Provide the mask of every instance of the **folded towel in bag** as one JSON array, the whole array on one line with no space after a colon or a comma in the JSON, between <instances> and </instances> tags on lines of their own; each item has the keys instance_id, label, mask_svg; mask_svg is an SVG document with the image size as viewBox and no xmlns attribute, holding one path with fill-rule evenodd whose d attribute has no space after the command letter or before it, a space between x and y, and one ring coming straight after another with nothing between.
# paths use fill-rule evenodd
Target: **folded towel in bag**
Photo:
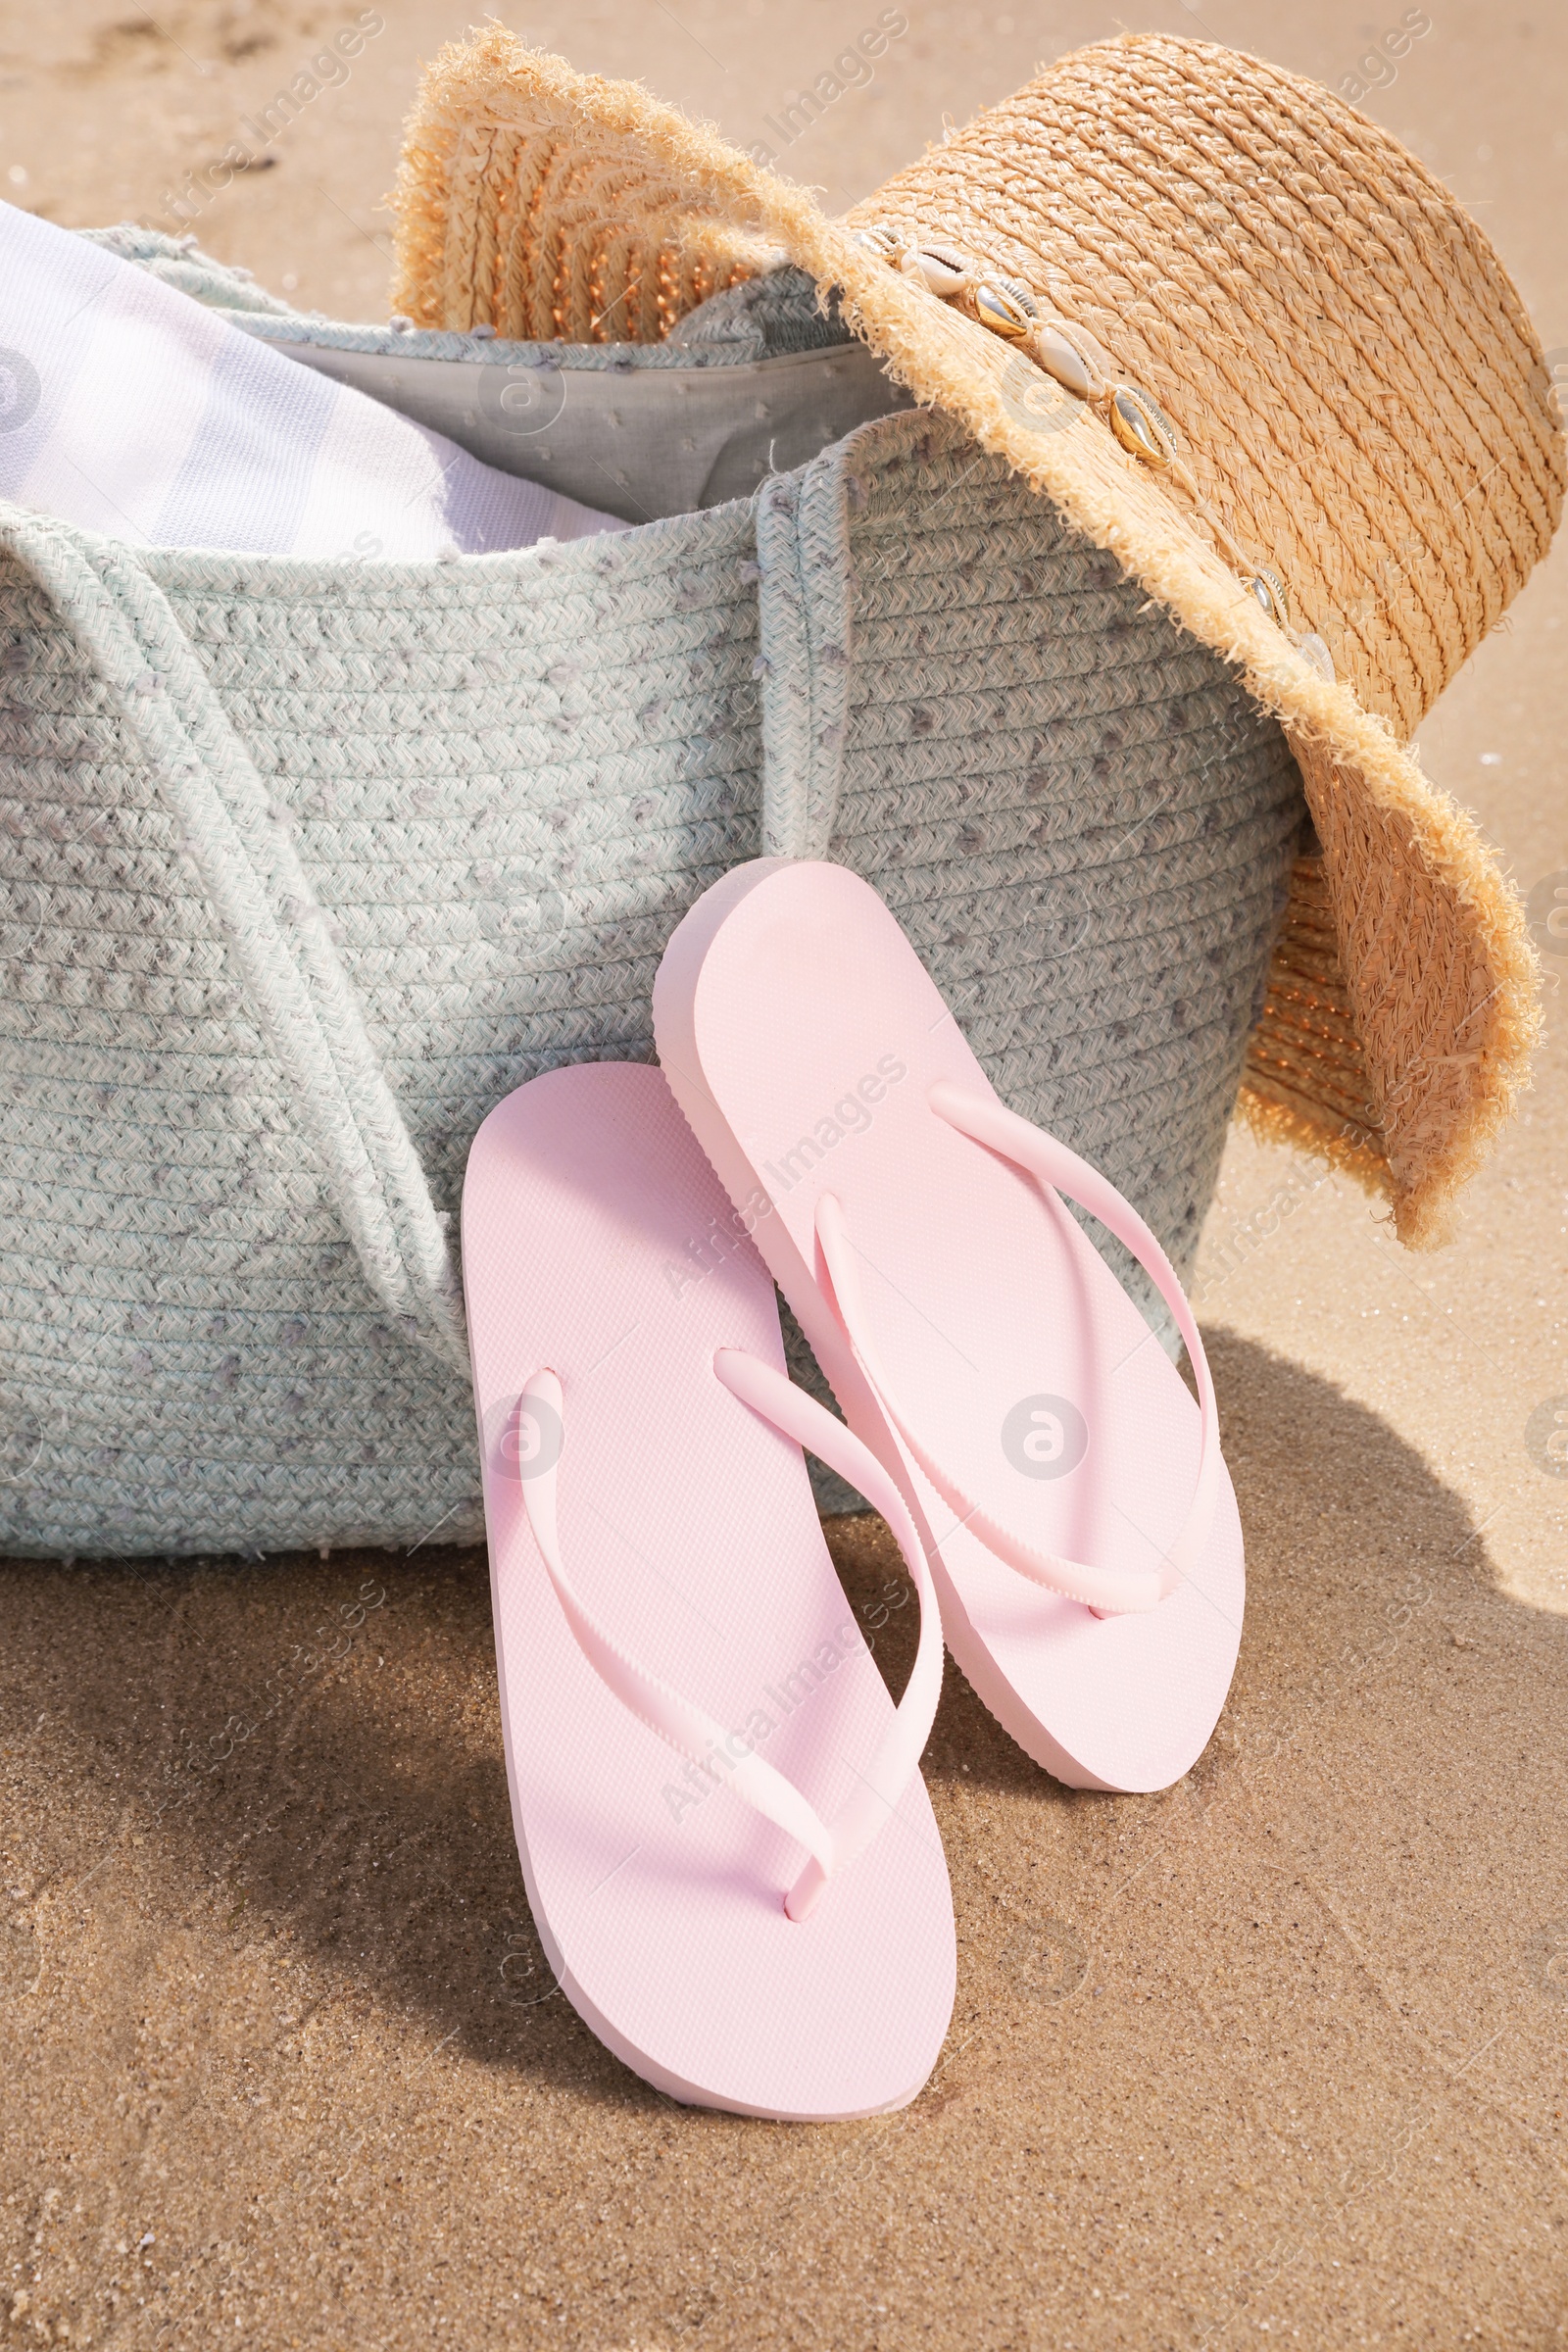
<instances>
[{"instance_id":1,"label":"folded towel in bag","mask_svg":"<svg viewBox=\"0 0 1568 2352\"><path fill-rule=\"evenodd\" d=\"M521 548L547 537L564 541L628 527L617 519L480 463L450 441L251 337L223 317L119 257L10 205L0 204L0 497L131 543L314 557L411 560Z\"/></svg>"}]
</instances>

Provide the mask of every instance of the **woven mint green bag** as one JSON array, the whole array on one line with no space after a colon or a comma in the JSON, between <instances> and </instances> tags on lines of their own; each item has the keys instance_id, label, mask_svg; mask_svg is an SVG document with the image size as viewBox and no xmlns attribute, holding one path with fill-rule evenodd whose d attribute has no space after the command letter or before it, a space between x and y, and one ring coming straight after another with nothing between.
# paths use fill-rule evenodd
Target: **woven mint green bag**
<instances>
[{"instance_id":1,"label":"woven mint green bag","mask_svg":"<svg viewBox=\"0 0 1568 2352\"><path fill-rule=\"evenodd\" d=\"M841 858L873 881L906 926L1004 1100L1100 1165L1149 1218L1180 1269L1190 1264L1259 1000L1303 809L1284 739L1229 671L955 425L868 392L863 355L780 273L688 320L685 347L576 353L304 321L154 240L123 246L208 299L254 306L245 323L507 463L592 500L592 486L546 468L601 464L600 505L634 513L648 476L602 465L609 400L689 401L698 418L666 494L695 505L617 536L425 565L136 550L0 508L0 1547L16 1553L170 1553L476 1538L481 1522L454 1217L469 1140L503 1094L564 1059L651 1056L650 987L665 940L691 902L729 864L763 854Z\"/></svg>"}]
</instances>

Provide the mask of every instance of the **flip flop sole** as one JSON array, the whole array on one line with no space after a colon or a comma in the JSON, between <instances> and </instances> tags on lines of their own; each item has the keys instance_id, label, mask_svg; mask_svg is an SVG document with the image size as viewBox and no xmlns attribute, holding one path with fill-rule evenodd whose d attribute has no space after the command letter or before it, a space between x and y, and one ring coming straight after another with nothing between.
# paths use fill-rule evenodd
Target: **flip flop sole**
<instances>
[{"instance_id":1,"label":"flip flop sole","mask_svg":"<svg viewBox=\"0 0 1568 2352\"><path fill-rule=\"evenodd\" d=\"M549 1072L505 1100L479 1129L465 1181L463 1238L509 1783L528 1903L562 1990L602 2040L641 2076L678 2100L787 2120L832 2120L891 2110L916 2095L940 2050L955 1994L955 1935L946 1864L925 1786L915 1774L883 1832L798 1924L782 1908L804 1851L726 1787L722 1757L706 1771L669 1746L611 1694L575 1642L529 1528L514 1432L519 1392L544 1367L564 1388L556 1486L562 1549L579 1598L629 1656L749 1741L830 1819L884 1734L893 1706L825 1549L802 1452L725 1390L711 1371L716 1349L735 1347L784 1368L773 1287L656 1068L601 1062Z\"/></svg>"},{"instance_id":2,"label":"flip flop sole","mask_svg":"<svg viewBox=\"0 0 1568 2352\"><path fill-rule=\"evenodd\" d=\"M869 1389L818 1284L816 1202L831 1192L853 1237L880 1348L920 1430L936 1434L956 1484L1034 1547L1126 1571L1156 1567L1180 1531L1197 1482L1200 1411L1131 1299L1057 1198L935 1115L927 1098L939 1080L990 1099L995 1093L906 937L874 890L843 866L763 859L728 873L689 913L671 939L654 990L656 1039L669 1086L735 1201L746 1204L758 1246L810 1342L852 1427L901 1480L927 1542L950 1649L985 1702L1038 1763L1070 1785L1123 1790L1162 1788L1186 1772L1208 1740L1234 1673L1246 1592L1242 1531L1226 1475L1201 1565L1150 1613L1102 1617L1046 1592L995 1558L929 1484Z\"/></svg>"}]
</instances>

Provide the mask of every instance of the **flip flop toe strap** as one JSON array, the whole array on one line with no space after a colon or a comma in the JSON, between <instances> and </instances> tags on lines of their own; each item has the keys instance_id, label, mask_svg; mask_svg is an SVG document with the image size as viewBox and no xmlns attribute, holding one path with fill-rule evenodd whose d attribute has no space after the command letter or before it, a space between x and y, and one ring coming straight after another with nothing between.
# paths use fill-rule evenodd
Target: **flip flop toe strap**
<instances>
[{"instance_id":1,"label":"flip flop toe strap","mask_svg":"<svg viewBox=\"0 0 1568 2352\"><path fill-rule=\"evenodd\" d=\"M1219 1491L1221 1459L1217 1407L1201 1338L1179 1281L1154 1234L1116 1188L1078 1155L997 1102L940 1081L927 1096L931 1109L955 1130L1085 1207L1134 1253L1171 1309L1198 1380L1201 1431L1199 1471L1186 1519L1157 1570L1111 1569L1077 1561L1028 1545L967 1495L903 1407L871 1331L857 1256L838 1199L823 1193L816 1203L816 1234L839 1320L865 1377L915 1461L947 1504L996 1557L1049 1591L1083 1603L1101 1616L1150 1611L1199 1566L1210 1532Z\"/></svg>"},{"instance_id":2,"label":"flip flop toe strap","mask_svg":"<svg viewBox=\"0 0 1568 2352\"><path fill-rule=\"evenodd\" d=\"M714 1360L714 1373L740 1401L826 1461L872 1498L892 1526L920 1596L920 1636L915 1665L887 1734L831 1824L825 1822L797 1787L757 1752L743 1733L728 1728L642 1667L602 1628L577 1594L563 1560L557 1513L557 1472L564 1442L564 1396L558 1375L542 1368L524 1386L514 1414L523 1503L534 1540L575 1642L602 1682L630 1712L681 1753L712 1773L722 1766L728 1788L808 1850L810 1859L784 1899L791 1920L805 1920L829 1881L851 1865L892 1816L924 1749L940 1693L943 1654L939 1610L923 1549L895 1483L852 1433L776 1370L741 1350L720 1350ZM563 1433L558 1446L544 1442L548 1430Z\"/></svg>"}]
</instances>

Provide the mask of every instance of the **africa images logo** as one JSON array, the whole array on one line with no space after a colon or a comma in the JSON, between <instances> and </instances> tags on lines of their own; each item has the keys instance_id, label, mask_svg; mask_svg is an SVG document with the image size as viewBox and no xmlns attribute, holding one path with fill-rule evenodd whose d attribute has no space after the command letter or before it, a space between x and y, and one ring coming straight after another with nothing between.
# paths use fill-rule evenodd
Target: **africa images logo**
<instances>
[{"instance_id":1,"label":"africa images logo","mask_svg":"<svg viewBox=\"0 0 1568 2352\"><path fill-rule=\"evenodd\" d=\"M34 365L23 352L4 346L0 351L0 434L18 430L26 424L37 411L41 397L41 382Z\"/></svg>"},{"instance_id":2,"label":"africa images logo","mask_svg":"<svg viewBox=\"0 0 1568 2352\"><path fill-rule=\"evenodd\" d=\"M502 1477L524 1484L552 1472L561 1458L564 1431L559 1412L542 1396L524 1395L493 1406L486 1416L484 1435L486 1457L494 1461Z\"/></svg>"},{"instance_id":3,"label":"africa images logo","mask_svg":"<svg viewBox=\"0 0 1568 2352\"><path fill-rule=\"evenodd\" d=\"M1021 1398L1004 1417L1001 1433L1002 1449L1013 1468L1031 1479L1054 1479L1072 1472L1086 1456L1090 1435L1083 1415L1071 1400L1057 1395L1042 1394Z\"/></svg>"},{"instance_id":4,"label":"africa images logo","mask_svg":"<svg viewBox=\"0 0 1568 2352\"><path fill-rule=\"evenodd\" d=\"M1084 404L1053 376L1019 353L1014 353L999 378L998 387L1003 404L1015 422L1034 435L1052 435L1068 429L1085 412Z\"/></svg>"},{"instance_id":5,"label":"africa images logo","mask_svg":"<svg viewBox=\"0 0 1568 2352\"><path fill-rule=\"evenodd\" d=\"M783 1720L808 1703L843 1662L867 1653L867 1644L853 1622L845 1622L816 1643L814 1650L775 1683L764 1683L742 1724L726 1733L721 1742L712 1742L704 1758L689 1758L683 1770L683 1784L665 1783L662 1795L673 1820L679 1823L688 1810L702 1803L745 1758L757 1751Z\"/></svg>"},{"instance_id":6,"label":"africa images logo","mask_svg":"<svg viewBox=\"0 0 1568 2352\"><path fill-rule=\"evenodd\" d=\"M1568 1396L1557 1396L1538 1404L1527 1421L1525 1435L1526 1451L1542 1475L1557 1478L1568 1477Z\"/></svg>"}]
</instances>

